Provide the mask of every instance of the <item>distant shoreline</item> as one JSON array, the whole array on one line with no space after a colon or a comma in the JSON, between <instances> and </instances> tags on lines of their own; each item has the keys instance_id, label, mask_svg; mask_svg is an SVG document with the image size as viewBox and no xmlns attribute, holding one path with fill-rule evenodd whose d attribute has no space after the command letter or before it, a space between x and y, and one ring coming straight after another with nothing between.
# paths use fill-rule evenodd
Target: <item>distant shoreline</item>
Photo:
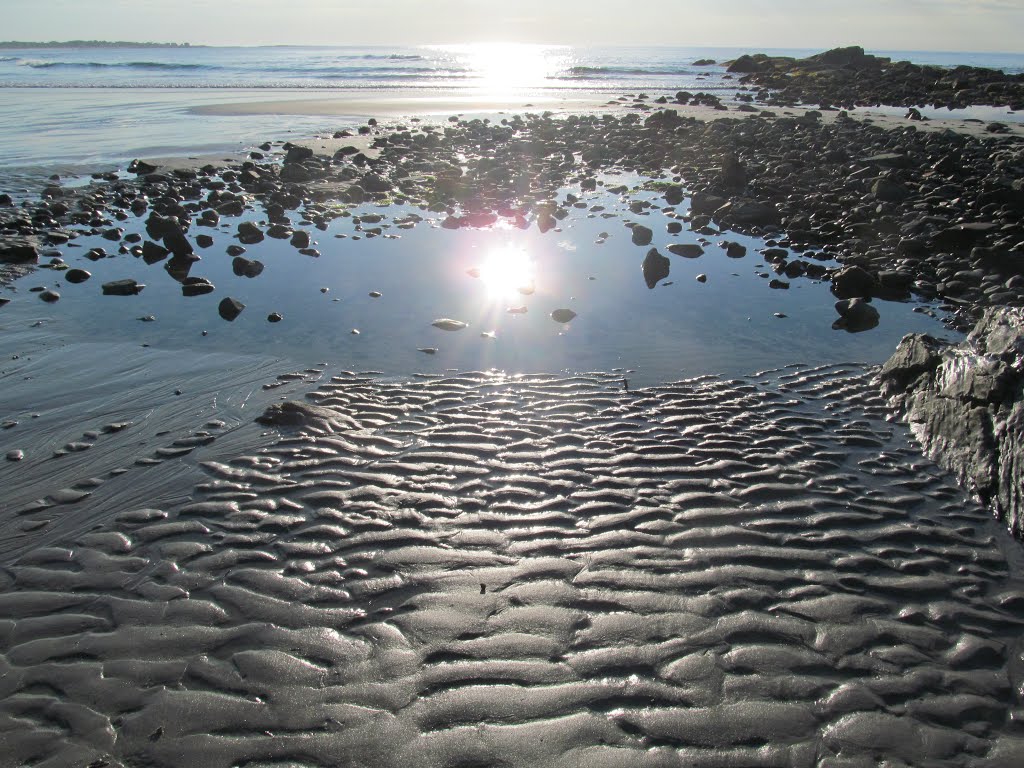
<instances>
[{"instance_id":1,"label":"distant shoreline","mask_svg":"<svg viewBox=\"0 0 1024 768\"><path fill-rule=\"evenodd\" d=\"M32 42L26 41L0 41L0 49L33 48L81 48L85 49L92 48L179 48L206 47L187 43L132 42L126 41L71 40L67 41Z\"/></svg>"}]
</instances>

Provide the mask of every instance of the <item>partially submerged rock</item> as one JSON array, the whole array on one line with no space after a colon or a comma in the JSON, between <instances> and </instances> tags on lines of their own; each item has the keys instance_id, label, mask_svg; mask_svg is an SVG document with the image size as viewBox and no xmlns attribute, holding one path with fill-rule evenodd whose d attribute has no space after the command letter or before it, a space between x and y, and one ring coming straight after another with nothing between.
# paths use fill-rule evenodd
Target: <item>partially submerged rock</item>
<instances>
[{"instance_id":1,"label":"partially submerged rock","mask_svg":"<svg viewBox=\"0 0 1024 768\"><path fill-rule=\"evenodd\" d=\"M265 409L264 413L255 419L257 423L269 426L292 428L300 428L314 426L335 431L341 429L358 429L362 426L354 419L346 414L328 407L319 406L299 401L286 401L272 404Z\"/></svg>"},{"instance_id":2,"label":"partially submerged rock","mask_svg":"<svg viewBox=\"0 0 1024 768\"><path fill-rule=\"evenodd\" d=\"M230 322L236 319L245 308L245 304L238 300L230 297L226 297L218 304L218 313L223 319Z\"/></svg>"},{"instance_id":3,"label":"partially submerged rock","mask_svg":"<svg viewBox=\"0 0 1024 768\"><path fill-rule=\"evenodd\" d=\"M895 352L878 374L882 391L899 409L928 454L988 504L1018 537L1024 536L1024 310L1017 308L987 309L965 342L951 346L922 333L906 335Z\"/></svg>"},{"instance_id":4,"label":"partially submerged rock","mask_svg":"<svg viewBox=\"0 0 1024 768\"><path fill-rule=\"evenodd\" d=\"M133 279L121 279L102 284L102 293L105 295L110 295L129 296L139 294L146 286Z\"/></svg>"}]
</instances>

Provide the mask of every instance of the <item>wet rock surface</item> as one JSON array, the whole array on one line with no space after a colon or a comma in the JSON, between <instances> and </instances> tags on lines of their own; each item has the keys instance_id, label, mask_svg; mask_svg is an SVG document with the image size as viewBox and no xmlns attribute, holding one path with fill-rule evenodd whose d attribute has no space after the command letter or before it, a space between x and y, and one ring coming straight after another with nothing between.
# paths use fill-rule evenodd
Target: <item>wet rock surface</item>
<instances>
[{"instance_id":1,"label":"wet rock surface","mask_svg":"<svg viewBox=\"0 0 1024 768\"><path fill-rule=\"evenodd\" d=\"M993 509L1019 537L1024 535L1024 473L1024 314L1018 309L988 309L964 343L948 345L926 335L908 335L880 371L883 394L890 396L913 428L926 451Z\"/></svg>"}]
</instances>

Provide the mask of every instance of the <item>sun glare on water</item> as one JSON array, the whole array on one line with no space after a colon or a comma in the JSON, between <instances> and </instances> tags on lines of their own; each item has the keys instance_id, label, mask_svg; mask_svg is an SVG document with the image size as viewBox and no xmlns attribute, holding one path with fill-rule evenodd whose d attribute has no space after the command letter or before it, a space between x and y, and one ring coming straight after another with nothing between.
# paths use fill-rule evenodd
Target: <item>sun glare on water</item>
<instances>
[{"instance_id":1,"label":"sun glare on water","mask_svg":"<svg viewBox=\"0 0 1024 768\"><path fill-rule=\"evenodd\" d=\"M507 246L490 252L485 261L478 269L480 279L492 299L510 301L534 293L535 263L526 251L512 246Z\"/></svg>"},{"instance_id":2,"label":"sun glare on water","mask_svg":"<svg viewBox=\"0 0 1024 768\"><path fill-rule=\"evenodd\" d=\"M456 58L460 64L469 70L480 89L492 95L505 94L516 91L544 87L550 77L557 76L565 65L569 52L567 47L521 43L474 43L455 46L446 46L445 50Z\"/></svg>"}]
</instances>

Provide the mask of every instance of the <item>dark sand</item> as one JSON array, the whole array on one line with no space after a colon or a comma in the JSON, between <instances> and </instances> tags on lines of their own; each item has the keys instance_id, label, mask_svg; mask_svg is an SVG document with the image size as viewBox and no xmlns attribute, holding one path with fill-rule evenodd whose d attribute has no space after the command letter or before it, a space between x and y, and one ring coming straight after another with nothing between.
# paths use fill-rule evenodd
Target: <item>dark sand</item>
<instances>
[{"instance_id":1,"label":"dark sand","mask_svg":"<svg viewBox=\"0 0 1024 768\"><path fill-rule=\"evenodd\" d=\"M311 397L323 410L303 430L229 460L203 462L206 478L188 499L161 505L124 504L116 516L68 539L33 549L3 571L0 599L0 732L9 765L284 766L362 765L795 766L928 765L1012 766L1024 759L1020 722L1021 556L1004 531L925 460L900 428L887 423L868 370L851 366L821 370L796 368L743 380L706 378L629 393L615 376L463 376L399 384L348 374L334 378ZM82 514L69 504L51 508L65 518Z\"/></svg>"}]
</instances>

